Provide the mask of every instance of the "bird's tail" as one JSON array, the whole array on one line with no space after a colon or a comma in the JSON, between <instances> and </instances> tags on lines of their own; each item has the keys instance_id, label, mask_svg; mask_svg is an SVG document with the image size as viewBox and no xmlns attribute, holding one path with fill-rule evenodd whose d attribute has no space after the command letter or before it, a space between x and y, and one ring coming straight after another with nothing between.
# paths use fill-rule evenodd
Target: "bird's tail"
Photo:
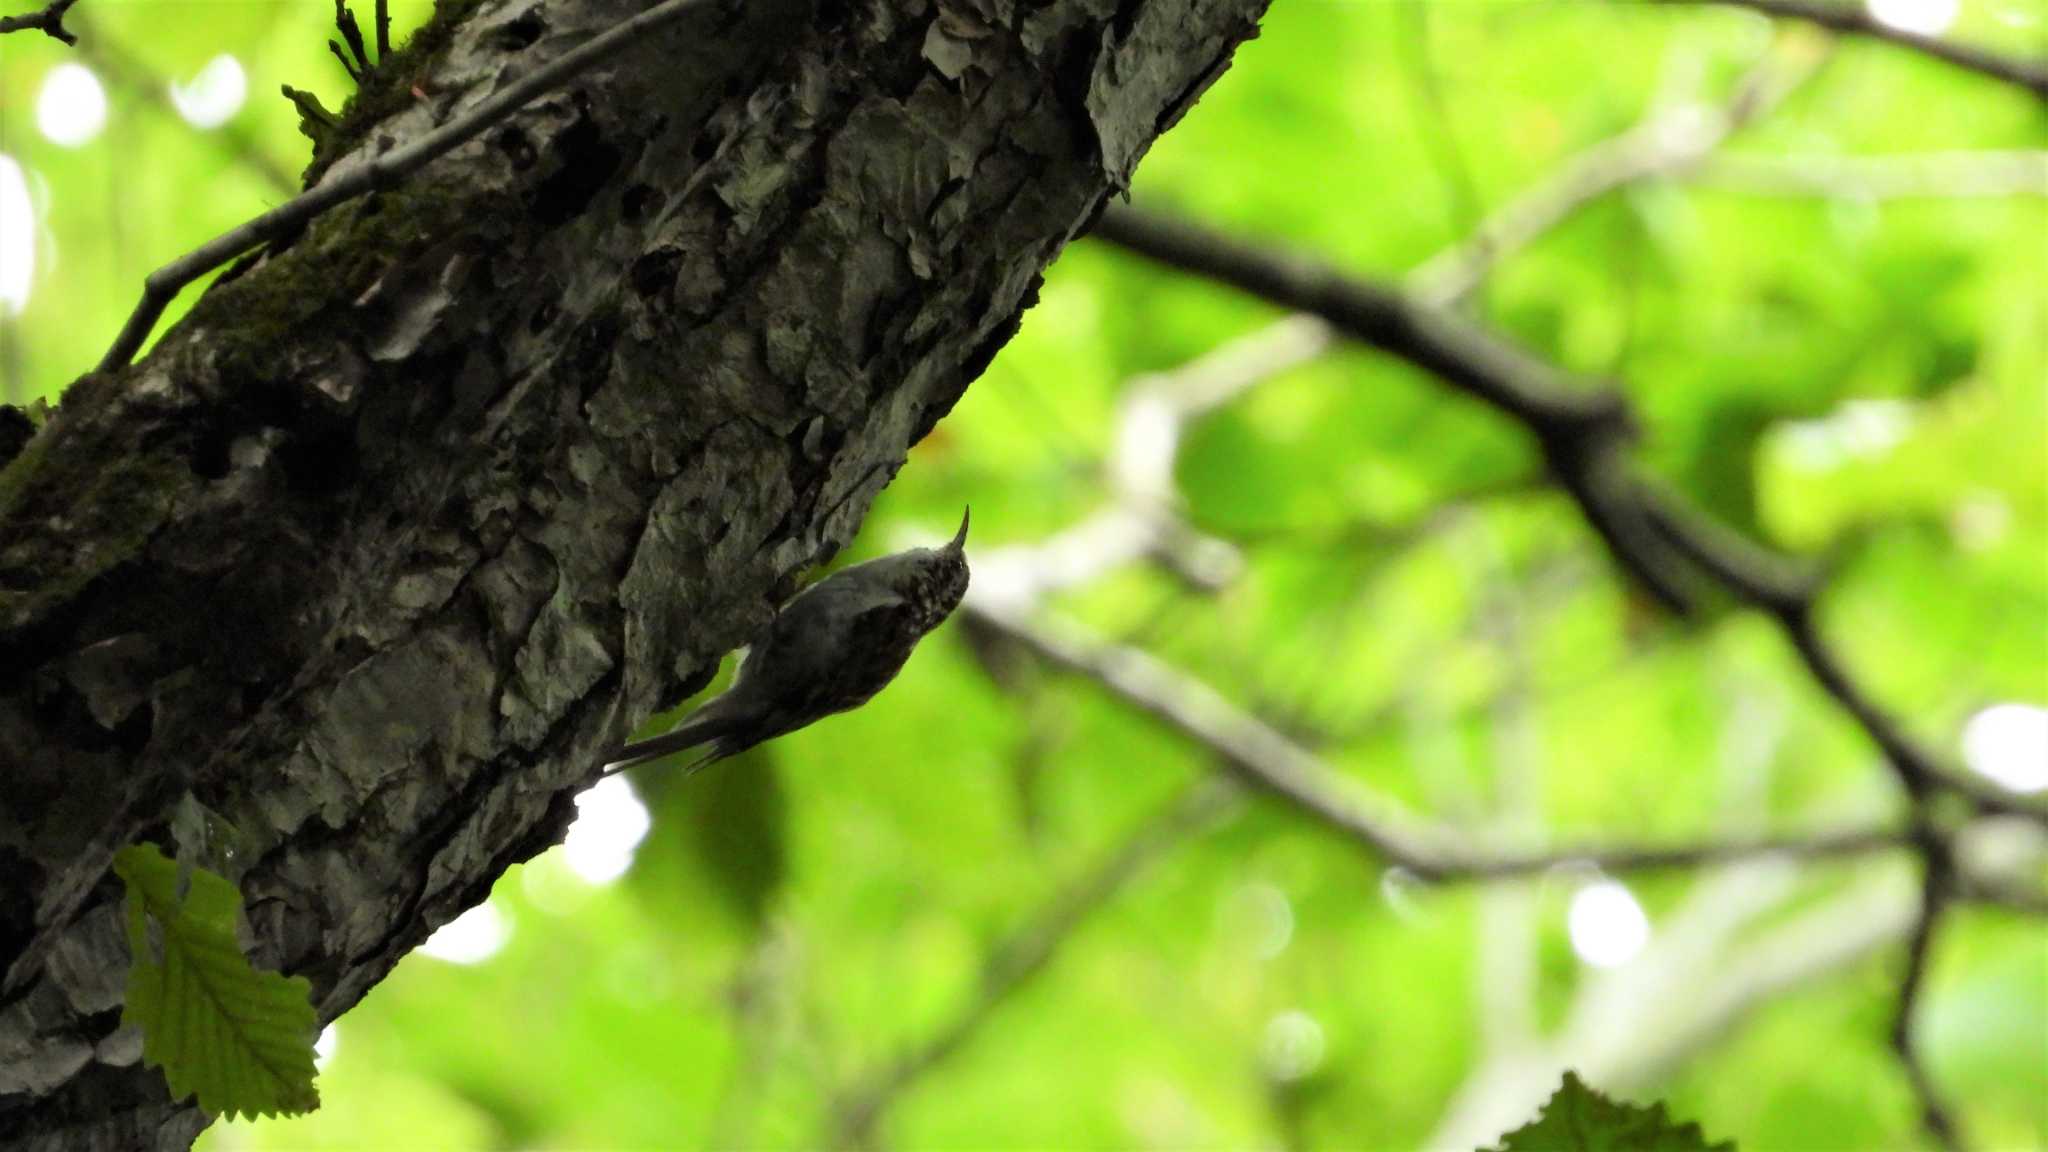
<instances>
[{"instance_id":1,"label":"bird's tail","mask_svg":"<svg viewBox=\"0 0 2048 1152\"><path fill-rule=\"evenodd\" d=\"M736 721L707 706L663 735L624 745L612 754L600 778L689 749L703 747L705 752L686 766L686 772L692 772L739 750Z\"/></svg>"}]
</instances>

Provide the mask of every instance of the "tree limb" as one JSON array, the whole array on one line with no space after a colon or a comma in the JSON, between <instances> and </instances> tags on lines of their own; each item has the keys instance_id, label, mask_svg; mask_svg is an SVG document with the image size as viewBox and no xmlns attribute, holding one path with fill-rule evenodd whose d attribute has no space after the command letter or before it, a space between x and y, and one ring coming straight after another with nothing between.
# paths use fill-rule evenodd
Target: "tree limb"
<instances>
[{"instance_id":1,"label":"tree limb","mask_svg":"<svg viewBox=\"0 0 2048 1152\"><path fill-rule=\"evenodd\" d=\"M1139 255L1236 286L1279 305L1315 313L1345 335L1413 363L1514 418L1542 445L1559 485L1570 495L1622 565L1676 609L1688 608L1701 576L1721 592L1773 619L1816 681L1873 741L1921 823L1937 792L1962 796L1980 813L2019 816L2048 825L2048 811L2030 800L1947 767L1868 694L1817 627L1820 582L1788 558L1774 554L1680 505L1674 496L1633 475L1625 451L1637 421L1620 393L1572 381L1565 373L1507 346L1446 312L1404 298L1396 290L1348 278L1312 262L1265 252L1189 225L1160 221L1126 208L1106 213L1099 235ZM1948 891L1948 844L1937 836L1917 833L1909 842L1940 891L1931 888L1916 935L1930 933ZM1953 1145L1955 1127L1916 1060L1909 1027L1902 1023L1895 1036L1932 1134ZM1360 822L1360 814L1347 808L1324 811L1326 822L1350 819L1356 833L1390 854L1404 847L1394 828ZM1922 961L1915 959L1902 995L1908 1012ZM1294 798L1306 808L1314 801L1289 773L1274 784L1296 784Z\"/></svg>"},{"instance_id":2,"label":"tree limb","mask_svg":"<svg viewBox=\"0 0 2048 1152\"><path fill-rule=\"evenodd\" d=\"M1696 186L1755 196L1808 196L1852 200L2048 197L2048 151L1956 151L1873 156L1781 156L1727 153L1686 175L1686 181Z\"/></svg>"},{"instance_id":3,"label":"tree limb","mask_svg":"<svg viewBox=\"0 0 2048 1152\"><path fill-rule=\"evenodd\" d=\"M1638 421L1620 391L1576 378L1447 311L1411 299L1394 288L1350 278L1310 260L1268 252L1185 222L1169 221L1128 207L1107 211L1095 235L1137 255L1239 288L1273 303L1320 316L1345 336L1409 362L1516 420L1541 446L1557 480L1606 543L1619 564L1677 612L1690 610L1706 582L1776 620L1813 675L1875 743L1910 796L1936 787L1967 796L1978 809L2048 821L2042 806L1945 767L1869 698L1814 626L1819 587L1793 561L1760 548L1679 505L1675 497L1633 474L1624 450L1634 437Z\"/></svg>"},{"instance_id":4,"label":"tree limb","mask_svg":"<svg viewBox=\"0 0 2048 1152\"><path fill-rule=\"evenodd\" d=\"M2037 99L2048 100L2048 63L2009 57L1990 49L1905 30L1880 22L1856 5L1825 0L1653 0L1663 4L1716 5L1743 8L1775 18L1791 19L1813 24L1838 33L1885 41L2031 92Z\"/></svg>"},{"instance_id":5,"label":"tree limb","mask_svg":"<svg viewBox=\"0 0 2048 1152\"><path fill-rule=\"evenodd\" d=\"M1916 1015L1925 985L1933 940L1948 904L1953 883L1948 845L1927 833L1922 846L1922 879L1913 924L1908 936L1905 969L1900 981L1890 1038L1918 1104L1922 1125L1947 1152L1958 1152L1965 1146L1958 1123L1944 1102L1921 1053Z\"/></svg>"},{"instance_id":6,"label":"tree limb","mask_svg":"<svg viewBox=\"0 0 2048 1152\"><path fill-rule=\"evenodd\" d=\"M39 30L67 45L74 45L78 42L76 37L63 26L64 15L78 0L52 0L37 12L20 15L0 17L0 34L29 30Z\"/></svg>"},{"instance_id":7,"label":"tree limb","mask_svg":"<svg viewBox=\"0 0 2048 1152\"><path fill-rule=\"evenodd\" d=\"M189 794L242 834L228 873L245 895L255 963L309 979L323 1021L345 1012L431 931L483 897L503 870L558 839L603 750L705 681L808 569L848 541L873 497L1014 331L1044 268L1256 29L1260 0L1139 0L1112 13L1078 0L1036 6L1023 30L995 26L927 58L934 33L890 2L711 1L393 186L341 203L221 275L140 362L83 378L0 477L0 745L13 756L0 780L0 1144L90 1149L181 1145L205 1123L115 1031L127 954L106 863L122 843L166 838L166 813ZM643 11L635 0L507 0L444 7L406 50L403 75L372 77L330 179L407 148Z\"/></svg>"},{"instance_id":8,"label":"tree limb","mask_svg":"<svg viewBox=\"0 0 2048 1152\"><path fill-rule=\"evenodd\" d=\"M980 600L971 591L964 609L975 623L992 628L1052 665L1084 676L1198 744L1253 790L1276 797L1384 861L1432 882L1495 881L1538 874L1563 865L1587 865L1618 873L1689 868L1769 856L1815 859L1875 854L1911 847L1904 833L1879 829L1858 829L1669 845L1600 845L1562 846L1527 852L1487 853L1465 847L1471 838L1455 829L1427 822L1342 774L1280 732L1234 706L1212 688L1140 650L1091 641L1079 627L1045 618L1026 622Z\"/></svg>"}]
</instances>

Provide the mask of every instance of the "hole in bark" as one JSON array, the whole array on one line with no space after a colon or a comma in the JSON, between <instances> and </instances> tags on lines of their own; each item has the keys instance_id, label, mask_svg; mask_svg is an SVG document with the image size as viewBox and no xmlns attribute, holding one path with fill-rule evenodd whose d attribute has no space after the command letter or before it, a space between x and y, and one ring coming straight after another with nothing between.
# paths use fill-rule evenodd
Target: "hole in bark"
<instances>
[{"instance_id":1,"label":"hole in bark","mask_svg":"<svg viewBox=\"0 0 2048 1152\"><path fill-rule=\"evenodd\" d=\"M507 126L495 133L492 139L493 145L506 155L516 170L523 170L532 166L537 160L537 153L529 137L516 126Z\"/></svg>"},{"instance_id":2,"label":"hole in bark","mask_svg":"<svg viewBox=\"0 0 2048 1152\"><path fill-rule=\"evenodd\" d=\"M615 317L608 313L590 319L581 324L570 337L568 345L567 365L582 382L582 399L587 400L606 379L615 347L618 325Z\"/></svg>"},{"instance_id":3,"label":"hole in bark","mask_svg":"<svg viewBox=\"0 0 2048 1152\"><path fill-rule=\"evenodd\" d=\"M28 946L34 935L34 893L42 883L42 869L31 860L10 849L0 848L0 873L10 877L10 883L0 887L0 962L11 962Z\"/></svg>"},{"instance_id":4,"label":"hole in bark","mask_svg":"<svg viewBox=\"0 0 2048 1152\"><path fill-rule=\"evenodd\" d=\"M288 481L293 488L303 492L322 493L335 491L347 485L356 476L357 462L352 438L346 430L338 427L306 432L291 439L279 454Z\"/></svg>"},{"instance_id":5,"label":"hole in bark","mask_svg":"<svg viewBox=\"0 0 2048 1152\"><path fill-rule=\"evenodd\" d=\"M546 21L536 12L530 11L507 24L496 33L497 44L503 48L521 51L536 42L546 30Z\"/></svg>"},{"instance_id":6,"label":"hole in bark","mask_svg":"<svg viewBox=\"0 0 2048 1152\"><path fill-rule=\"evenodd\" d=\"M536 192L533 215L544 228L556 227L582 213L595 195L609 179L619 164L621 154L606 142L597 126L587 116L568 126L557 139L558 164L555 171L542 182Z\"/></svg>"},{"instance_id":7,"label":"hole in bark","mask_svg":"<svg viewBox=\"0 0 2048 1152\"><path fill-rule=\"evenodd\" d=\"M535 310L528 323L528 332L538 334L550 326L559 314L559 306L552 300L543 300Z\"/></svg>"},{"instance_id":8,"label":"hole in bark","mask_svg":"<svg viewBox=\"0 0 2048 1152\"><path fill-rule=\"evenodd\" d=\"M1129 39L1141 6L1137 0L1121 0L1112 19L1112 28L1115 40L1120 43Z\"/></svg>"},{"instance_id":9,"label":"hole in bark","mask_svg":"<svg viewBox=\"0 0 2048 1152\"><path fill-rule=\"evenodd\" d=\"M670 246L664 246L637 259L631 267L630 278L635 291L643 298L652 297L666 290L674 282L682 254L680 249Z\"/></svg>"},{"instance_id":10,"label":"hole in bark","mask_svg":"<svg viewBox=\"0 0 2048 1152\"><path fill-rule=\"evenodd\" d=\"M666 197L660 190L645 184L635 184L627 189L622 198L621 213L624 220L628 222L638 221L665 203Z\"/></svg>"},{"instance_id":11,"label":"hole in bark","mask_svg":"<svg viewBox=\"0 0 2048 1152\"><path fill-rule=\"evenodd\" d=\"M190 467L195 475L208 480L217 480L225 477L230 469L229 437L220 428L211 428L200 434L193 445L189 459Z\"/></svg>"},{"instance_id":12,"label":"hole in bark","mask_svg":"<svg viewBox=\"0 0 2048 1152\"><path fill-rule=\"evenodd\" d=\"M146 700L135 707L112 731L112 739L123 752L134 754L143 750L149 744L154 722L154 703Z\"/></svg>"}]
</instances>

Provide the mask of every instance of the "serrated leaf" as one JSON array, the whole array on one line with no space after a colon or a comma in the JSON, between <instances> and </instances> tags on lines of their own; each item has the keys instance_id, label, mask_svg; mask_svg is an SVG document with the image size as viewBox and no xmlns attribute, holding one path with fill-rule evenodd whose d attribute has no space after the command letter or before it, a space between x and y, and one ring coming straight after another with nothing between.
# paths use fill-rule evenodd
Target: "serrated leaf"
<instances>
[{"instance_id":1,"label":"serrated leaf","mask_svg":"<svg viewBox=\"0 0 2048 1152\"><path fill-rule=\"evenodd\" d=\"M1696 1123L1673 1124L1661 1102L1646 1108L1609 1100L1567 1070L1561 1086L1532 1122L1505 1135L1493 1152L1737 1152L1733 1141L1709 1143Z\"/></svg>"},{"instance_id":2,"label":"serrated leaf","mask_svg":"<svg viewBox=\"0 0 2048 1152\"><path fill-rule=\"evenodd\" d=\"M180 897L180 867L151 843L126 847L115 855L114 872L124 881L131 964L122 1019L143 1029L145 1065L162 1068L175 1099L196 1094L200 1108L222 1117L300 1114L318 1106L313 1055L317 1024L307 979L255 969L241 949L235 931L243 910L240 893L230 881L204 868L189 869L189 886ZM156 922L162 949L152 947L147 924Z\"/></svg>"}]
</instances>

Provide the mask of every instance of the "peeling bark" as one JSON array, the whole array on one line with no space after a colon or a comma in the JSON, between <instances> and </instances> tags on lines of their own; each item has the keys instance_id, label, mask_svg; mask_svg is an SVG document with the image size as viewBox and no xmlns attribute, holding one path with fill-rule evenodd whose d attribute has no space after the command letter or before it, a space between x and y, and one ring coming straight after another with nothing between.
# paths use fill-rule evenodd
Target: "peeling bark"
<instances>
[{"instance_id":1,"label":"peeling bark","mask_svg":"<svg viewBox=\"0 0 2048 1152\"><path fill-rule=\"evenodd\" d=\"M188 790L240 830L230 872L249 901L248 943L259 965L310 977L322 1020L342 1014L432 929L482 898L502 870L557 841L602 754L648 715L701 686L802 575L849 539L874 495L1015 329L1046 265L1253 32L1263 0L959 0L925 3L752 0L705 9L388 191L329 213L294 241L230 271L140 364L84 378L0 475L0 1006L0 1145L41 1148L184 1147L206 1117L171 1100L118 1021L126 959L108 861L122 843L167 837L170 808ZM634 10L629 0L446 0L434 23L321 154L338 169L408 139Z\"/></svg>"}]
</instances>

